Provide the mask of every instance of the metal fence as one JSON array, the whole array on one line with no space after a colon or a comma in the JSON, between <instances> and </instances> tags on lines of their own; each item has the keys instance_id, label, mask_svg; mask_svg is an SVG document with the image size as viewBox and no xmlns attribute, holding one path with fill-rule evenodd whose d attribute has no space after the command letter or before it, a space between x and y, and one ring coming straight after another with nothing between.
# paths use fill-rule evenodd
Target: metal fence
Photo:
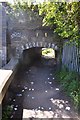
<instances>
[{"instance_id":1,"label":"metal fence","mask_svg":"<svg viewBox=\"0 0 80 120\"><path fill-rule=\"evenodd\" d=\"M79 72L80 74L80 48L73 44L74 45L70 44L66 44L63 48L62 62L62 64L67 66L69 70L73 70Z\"/></svg>"}]
</instances>

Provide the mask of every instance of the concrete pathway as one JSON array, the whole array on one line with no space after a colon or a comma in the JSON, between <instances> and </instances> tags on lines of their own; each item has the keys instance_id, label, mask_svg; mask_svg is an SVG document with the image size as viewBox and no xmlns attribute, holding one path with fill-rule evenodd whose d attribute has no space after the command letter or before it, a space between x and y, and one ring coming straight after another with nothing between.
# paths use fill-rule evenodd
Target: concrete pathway
<instances>
[{"instance_id":1,"label":"concrete pathway","mask_svg":"<svg viewBox=\"0 0 80 120\"><path fill-rule=\"evenodd\" d=\"M49 66L42 64L44 63L38 62L37 62L30 67L24 71L20 73L20 71L17 75L8 92L9 96L8 96L9 98L7 103L11 106L13 107L13 111L10 117L16 119L14 118L19 118L19 120L21 119L25 120L25 118L61 118L65 118L63 119L68 118L68 120L74 119L75 120L76 120L77 114L72 105L69 99L62 90L62 89L55 78L55 76L56 66Z\"/></svg>"}]
</instances>

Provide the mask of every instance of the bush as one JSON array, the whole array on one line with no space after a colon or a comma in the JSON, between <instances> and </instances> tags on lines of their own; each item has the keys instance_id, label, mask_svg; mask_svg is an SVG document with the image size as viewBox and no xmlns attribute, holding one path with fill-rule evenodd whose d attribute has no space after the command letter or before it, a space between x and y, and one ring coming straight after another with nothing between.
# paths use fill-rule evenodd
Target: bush
<instances>
[{"instance_id":1,"label":"bush","mask_svg":"<svg viewBox=\"0 0 80 120\"><path fill-rule=\"evenodd\" d=\"M9 120L9 118L13 109L12 107L8 105L9 106L5 106L4 111L3 109L2 120Z\"/></svg>"},{"instance_id":2,"label":"bush","mask_svg":"<svg viewBox=\"0 0 80 120\"><path fill-rule=\"evenodd\" d=\"M57 75L57 79L59 79L59 81L61 84L64 90L67 94L68 95L70 96L76 108L80 108L80 83L79 79L78 81L79 77L78 73L77 73L73 71L69 72L71 71L68 71L68 69L64 68L59 72L57 72L59 73L55 75Z\"/></svg>"}]
</instances>

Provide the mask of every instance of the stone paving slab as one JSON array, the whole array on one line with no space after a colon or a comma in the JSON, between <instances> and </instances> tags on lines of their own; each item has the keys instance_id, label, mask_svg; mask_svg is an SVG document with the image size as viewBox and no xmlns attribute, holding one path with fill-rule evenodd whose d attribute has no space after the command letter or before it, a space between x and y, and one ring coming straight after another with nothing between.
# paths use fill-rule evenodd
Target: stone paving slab
<instances>
[{"instance_id":1,"label":"stone paving slab","mask_svg":"<svg viewBox=\"0 0 80 120\"><path fill-rule=\"evenodd\" d=\"M16 71L16 65L17 65L18 61L16 61L15 59L11 59L11 61L7 64L2 69L0 69L0 104L2 101L5 94L8 88L9 85L13 77L13 74L15 74ZM11 80L10 79L11 78ZM12 77L12 78L11 78Z\"/></svg>"},{"instance_id":2,"label":"stone paving slab","mask_svg":"<svg viewBox=\"0 0 80 120\"><path fill-rule=\"evenodd\" d=\"M12 70L4 70L0 69L0 93L2 89L5 84L11 75L12 74Z\"/></svg>"},{"instance_id":3,"label":"stone paving slab","mask_svg":"<svg viewBox=\"0 0 80 120\"><path fill-rule=\"evenodd\" d=\"M4 87L10 77L12 73L12 70L4 70L0 69L0 103L1 103L4 95L3 90ZM6 88L5 87L5 89L6 89Z\"/></svg>"},{"instance_id":4,"label":"stone paving slab","mask_svg":"<svg viewBox=\"0 0 80 120\"><path fill-rule=\"evenodd\" d=\"M42 119L40 120L44 119L44 118L49 120L50 118L54 120L78 120L76 117L72 118L69 116L67 116L59 117L57 113L55 113L52 111L46 111L36 110L32 110L24 109L23 112L23 119L21 120L25 120L29 119L30 120L31 117L33 119L31 120L38 119Z\"/></svg>"}]
</instances>

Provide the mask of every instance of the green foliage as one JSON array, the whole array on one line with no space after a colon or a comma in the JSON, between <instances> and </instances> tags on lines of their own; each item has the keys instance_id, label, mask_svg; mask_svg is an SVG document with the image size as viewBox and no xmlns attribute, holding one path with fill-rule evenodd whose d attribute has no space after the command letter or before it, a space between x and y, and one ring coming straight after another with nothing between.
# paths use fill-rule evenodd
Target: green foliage
<instances>
[{"instance_id":1,"label":"green foliage","mask_svg":"<svg viewBox=\"0 0 80 120\"><path fill-rule=\"evenodd\" d=\"M11 113L13 108L10 107L12 106L9 106L5 107L5 108L2 115L2 120L9 120L9 117Z\"/></svg>"},{"instance_id":2,"label":"green foliage","mask_svg":"<svg viewBox=\"0 0 80 120\"><path fill-rule=\"evenodd\" d=\"M63 69L59 72L58 73L57 78L58 76L59 81L61 84L66 93L71 97L73 101L76 108L79 108L80 106L79 107L80 103L80 83L79 79L78 81L79 77L78 73L77 73L73 71L71 72L69 71L65 68Z\"/></svg>"},{"instance_id":3,"label":"green foliage","mask_svg":"<svg viewBox=\"0 0 80 120\"><path fill-rule=\"evenodd\" d=\"M43 25L50 26L52 29L55 24L56 26L56 27L54 31L55 32L57 32L59 36L61 36L63 38L69 38L70 42L73 41L76 43L78 43L80 35L79 37L79 19L80 21L79 13L79 9L80 5L79 7L80 3L79 2L65 3L66 2L60 3L48 2L46 3L46 2L40 5L39 6L39 14L43 16Z\"/></svg>"},{"instance_id":4,"label":"green foliage","mask_svg":"<svg viewBox=\"0 0 80 120\"><path fill-rule=\"evenodd\" d=\"M19 1L21 0L17 0L14 5L10 5L10 6L13 10L15 12L12 12L12 15L15 14L16 11L19 11L20 13L20 10L27 11L27 10L36 12L37 14L39 11L39 15L43 17L43 26L49 26L54 29L54 33L55 32L64 39L65 39L65 38L69 40L69 42L73 42L77 44L78 46L80 43L79 39L80 37L79 33L80 25L80 15L79 17L80 12L79 14L80 8L80 2L43 2L43 4L35 5L33 5L29 6L27 2L25 1L27 0ZM9 13L10 15L10 12Z\"/></svg>"},{"instance_id":5,"label":"green foliage","mask_svg":"<svg viewBox=\"0 0 80 120\"><path fill-rule=\"evenodd\" d=\"M15 3L13 4L7 3L8 7L9 5L11 9L12 8L14 10L16 10L21 9L25 11L25 10L29 9L28 3L24 0L23 1L17 0L13 2Z\"/></svg>"}]
</instances>

